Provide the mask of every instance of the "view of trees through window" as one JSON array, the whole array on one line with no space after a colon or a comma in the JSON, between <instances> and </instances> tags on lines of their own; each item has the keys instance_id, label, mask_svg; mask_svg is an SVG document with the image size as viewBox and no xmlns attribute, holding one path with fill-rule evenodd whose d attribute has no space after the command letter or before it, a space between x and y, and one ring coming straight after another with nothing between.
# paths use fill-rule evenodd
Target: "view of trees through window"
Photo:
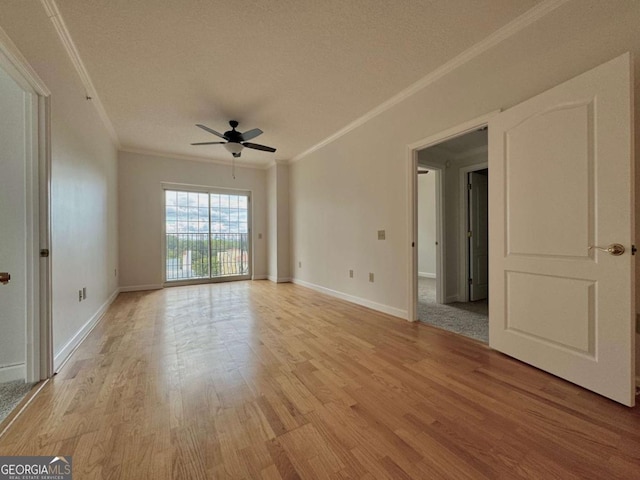
<instances>
[{"instance_id":1,"label":"view of trees through window","mask_svg":"<svg viewBox=\"0 0 640 480\"><path fill-rule=\"evenodd\" d=\"M249 275L249 254L248 195L165 190L166 272L166 281L173 281L243 275Z\"/></svg>"}]
</instances>

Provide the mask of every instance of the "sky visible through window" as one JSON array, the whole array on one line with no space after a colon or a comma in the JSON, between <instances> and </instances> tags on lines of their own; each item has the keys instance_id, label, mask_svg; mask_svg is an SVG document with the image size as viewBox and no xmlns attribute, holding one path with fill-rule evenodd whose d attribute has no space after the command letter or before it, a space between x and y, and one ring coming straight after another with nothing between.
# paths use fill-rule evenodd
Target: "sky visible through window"
<instances>
[{"instance_id":1,"label":"sky visible through window","mask_svg":"<svg viewBox=\"0 0 640 480\"><path fill-rule=\"evenodd\" d=\"M165 194L166 200L166 233L209 233L209 219L211 223L211 233L248 233L248 197L244 195L214 194L195 192L187 192L166 190Z\"/></svg>"}]
</instances>

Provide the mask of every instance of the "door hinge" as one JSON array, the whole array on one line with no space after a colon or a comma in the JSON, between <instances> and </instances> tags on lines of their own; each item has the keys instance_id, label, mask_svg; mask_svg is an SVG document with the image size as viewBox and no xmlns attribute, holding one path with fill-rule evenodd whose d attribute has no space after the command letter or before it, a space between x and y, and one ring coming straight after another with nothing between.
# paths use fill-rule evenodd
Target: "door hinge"
<instances>
[{"instance_id":1,"label":"door hinge","mask_svg":"<svg viewBox=\"0 0 640 480\"><path fill-rule=\"evenodd\" d=\"M636 246L634 245L632 245L631 248L631 254L634 255L636 254L637 250Z\"/></svg>"},{"instance_id":2,"label":"door hinge","mask_svg":"<svg viewBox=\"0 0 640 480\"><path fill-rule=\"evenodd\" d=\"M40 257L44 258L48 258L49 256L49 249L41 249L40 252Z\"/></svg>"},{"instance_id":3,"label":"door hinge","mask_svg":"<svg viewBox=\"0 0 640 480\"><path fill-rule=\"evenodd\" d=\"M472 231L468 231L467 236L468 238L472 238Z\"/></svg>"},{"instance_id":4,"label":"door hinge","mask_svg":"<svg viewBox=\"0 0 640 480\"><path fill-rule=\"evenodd\" d=\"M470 182L468 185L468 190L472 190L472 185Z\"/></svg>"},{"instance_id":5,"label":"door hinge","mask_svg":"<svg viewBox=\"0 0 640 480\"><path fill-rule=\"evenodd\" d=\"M472 285L473 281L472 278L469 278L469 285Z\"/></svg>"}]
</instances>

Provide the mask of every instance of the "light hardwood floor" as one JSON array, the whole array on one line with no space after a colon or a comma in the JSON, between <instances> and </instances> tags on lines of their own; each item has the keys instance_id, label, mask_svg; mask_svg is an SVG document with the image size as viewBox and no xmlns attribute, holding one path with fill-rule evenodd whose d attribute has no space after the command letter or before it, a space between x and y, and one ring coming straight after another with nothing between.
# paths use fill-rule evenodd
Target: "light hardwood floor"
<instances>
[{"instance_id":1,"label":"light hardwood floor","mask_svg":"<svg viewBox=\"0 0 640 480\"><path fill-rule=\"evenodd\" d=\"M34 400L0 440L0 455L73 455L74 479L273 479L305 478L314 479L498 478L511 479L623 479L640 478L640 411L619 405L493 351L481 343L418 323L413 324L292 285L261 281L172 288L159 291L121 294L102 320L61 371Z\"/></svg>"}]
</instances>

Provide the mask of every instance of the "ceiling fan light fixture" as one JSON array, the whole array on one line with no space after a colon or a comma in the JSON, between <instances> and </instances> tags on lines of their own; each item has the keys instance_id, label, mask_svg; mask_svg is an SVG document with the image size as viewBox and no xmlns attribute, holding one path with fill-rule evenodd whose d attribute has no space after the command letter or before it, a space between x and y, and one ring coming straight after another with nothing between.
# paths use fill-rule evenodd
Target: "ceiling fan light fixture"
<instances>
[{"instance_id":1,"label":"ceiling fan light fixture","mask_svg":"<svg viewBox=\"0 0 640 480\"><path fill-rule=\"evenodd\" d=\"M202 124L196 124L196 126L226 141L226 142L217 141L213 142L200 142L190 144L192 145L216 145L220 144L224 145L225 149L232 154L234 158L239 158L243 149L246 148L273 153L277 151L275 148L247 141L259 136L263 133L259 128L255 128L242 133L237 131L238 122L232 119L229 123L233 130L228 131L223 134L216 131Z\"/></svg>"},{"instance_id":2,"label":"ceiling fan light fixture","mask_svg":"<svg viewBox=\"0 0 640 480\"><path fill-rule=\"evenodd\" d=\"M224 144L224 146L229 152L233 154L237 154L241 152L244 148L242 144L234 142L229 142Z\"/></svg>"}]
</instances>

